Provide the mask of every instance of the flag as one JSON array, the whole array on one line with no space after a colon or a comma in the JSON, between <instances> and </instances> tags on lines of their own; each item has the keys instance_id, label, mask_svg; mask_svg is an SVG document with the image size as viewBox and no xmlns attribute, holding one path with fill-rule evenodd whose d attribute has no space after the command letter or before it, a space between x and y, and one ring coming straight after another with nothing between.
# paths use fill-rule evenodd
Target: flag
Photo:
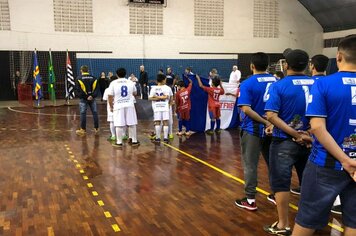
<instances>
[{"instance_id":1,"label":"flag","mask_svg":"<svg viewBox=\"0 0 356 236\"><path fill-rule=\"evenodd\" d=\"M75 80L74 80L72 68L70 59L68 51L67 50L66 68L66 76L65 81L66 87L65 85L66 93L66 99L73 99L75 96L74 90L75 86Z\"/></svg>"},{"instance_id":2,"label":"flag","mask_svg":"<svg viewBox=\"0 0 356 236\"><path fill-rule=\"evenodd\" d=\"M55 91L55 83L56 81L54 71L52 60L51 50L50 52L49 50L49 54L48 71L49 74L48 79L48 91L50 100L52 100L52 102L55 102L56 98Z\"/></svg>"},{"instance_id":3,"label":"flag","mask_svg":"<svg viewBox=\"0 0 356 236\"><path fill-rule=\"evenodd\" d=\"M41 79L42 81L40 74L38 62L37 57L37 53L35 50L34 54L33 71L33 85L34 89L33 93L36 99L37 100L39 101L42 97L42 84Z\"/></svg>"}]
</instances>

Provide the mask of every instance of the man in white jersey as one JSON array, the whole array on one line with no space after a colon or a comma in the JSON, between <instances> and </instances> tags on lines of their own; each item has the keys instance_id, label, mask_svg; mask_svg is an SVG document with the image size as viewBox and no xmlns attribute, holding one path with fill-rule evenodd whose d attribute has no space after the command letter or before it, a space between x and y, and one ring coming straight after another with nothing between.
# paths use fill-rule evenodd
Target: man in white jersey
<instances>
[{"instance_id":1,"label":"man in white jersey","mask_svg":"<svg viewBox=\"0 0 356 236\"><path fill-rule=\"evenodd\" d=\"M233 70L230 75L229 82L230 83L231 83L235 84L240 83L241 76L241 72L239 71L237 66L235 64L233 67Z\"/></svg>"},{"instance_id":2,"label":"man in white jersey","mask_svg":"<svg viewBox=\"0 0 356 236\"><path fill-rule=\"evenodd\" d=\"M164 74L157 74L157 86L152 87L149 96L149 100L151 100L154 113L155 130L156 132L155 142L160 142L161 128L160 124L163 123L164 142L168 144L168 135L169 129L168 125L170 117L170 113L169 112L170 108L170 104L173 98L173 94L171 88L165 84L166 78Z\"/></svg>"},{"instance_id":3,"label":"man in white jersey","mask_svg":"<svg viewBox=\"0 0 356 236\"><path fill-rule=\"evenodd\" d=\"M113 146L118 147L123 147L122 138L124 133L124 129L127 125L129 129L129 135L132 139L131 146L138 146L136 127L137 123L137 117L135 108L134 103L135 97L134 97L137 93L135 85L132 81L126 79L126 70L123 68L118 68L117 73L118 79L114 81L110 84L109 89L108 95L110 107L113 112L114 124L116 131L116 143L113 144Z\"/></svg>"}]
</instances>

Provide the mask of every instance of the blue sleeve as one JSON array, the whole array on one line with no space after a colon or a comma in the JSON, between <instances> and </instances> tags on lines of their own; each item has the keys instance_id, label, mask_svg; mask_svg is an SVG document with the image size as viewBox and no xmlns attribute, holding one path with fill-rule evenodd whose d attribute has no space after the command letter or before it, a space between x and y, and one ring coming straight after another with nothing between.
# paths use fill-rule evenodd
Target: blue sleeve
<instances>
[{"instance_id":1,"label":"blue sleeve","mask_svg":"<svg viewBox=\"0 0 356 236\"><path fill-rule=\"evenodd\" d=\"M325 98L322 84L320 80L317 80L313 86L312 85L311 93L309 97L308 106L306 114L306 116L311 117L327 117L327 111Z\"/></svg>"},{"instance_id":2,"label":"blue sleeve","mask_svg":"<svg viewBox=\"0 0 356 236\"><path fill-rule=\"evenodd\" d=\"M278 87L277 84L274 84L274 85L270 87L269 94L267 97L267 99L265 107L265 111L273 111L278 113L280 109L281 104L281 100Z\"/></svg>"},{"instance_id":3,"label":"blue sleeve","mask_svg":"<svg viewBox=\"0 0 356 236\"><path fill-rule=\"evenodd\" d=\"M243 83L241 83L240 90L240 94L238 100L238 106L251 106L252 104L252 96L249 84L251 84L247 81Z\"/></svg>"}]
</instances>

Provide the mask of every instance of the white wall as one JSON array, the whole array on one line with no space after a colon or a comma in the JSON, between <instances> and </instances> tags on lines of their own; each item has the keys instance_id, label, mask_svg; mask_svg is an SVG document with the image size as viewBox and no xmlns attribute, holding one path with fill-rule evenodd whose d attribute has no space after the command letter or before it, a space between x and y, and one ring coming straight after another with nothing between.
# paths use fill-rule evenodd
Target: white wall
<instances>
[{"instance_id":1,"label":"white wall","mask_svg":"<svg viewBox=\"0 0 356 236\"><path fill-rule=\"evenodd\" d=\"M326 39L341 38L352 34L356 34L356 29L350 29L352 30L347 30L324 33L323 36L323 38ZM335 58L337 50L337 45L334 46L336 47L328 48L324 48L322 53L330 58Z\"/></svg>"},{"instance_id":2,"label":"white wall","mask_svg":"<svg viewBox=\"0 0 356 236\"><path fill-rule=\"evenodd\" d=\"M286 48L302 48L311 54L322 53L323 37L322 28L303 6L297 0L279 0L280 12L280 33L278 39L253 38L253 0L225 0L224 27L224 37L194 37L194 0L167 0L168 4L164 11L164 35L155 36L129 35L129 8L126 0L93 0L94 33L66 33L54 31L53 12L53 0L9 0L12 31L0 31L0 50L32 50L36 48L40 50L70 50L113 51L113 54L91 55L81 55L83 56L119 58L235 58L236 56L210 56L205 55L199 56L180 55L179 52L228 52L249 53L259 51L263 51L271 53L281 53Z\"/></svg>"}]
</instances>

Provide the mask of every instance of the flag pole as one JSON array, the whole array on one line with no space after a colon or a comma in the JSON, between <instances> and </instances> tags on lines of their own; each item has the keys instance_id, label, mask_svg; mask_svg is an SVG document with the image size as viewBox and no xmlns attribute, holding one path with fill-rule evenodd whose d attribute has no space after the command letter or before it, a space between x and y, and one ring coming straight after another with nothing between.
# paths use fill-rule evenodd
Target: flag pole
<instances>
[{"instance_id":1,"label":"flag pole","mask_svg":"<svg viewBox=\"0 0 356 236\"><path fill-rule=\"evenodd\" d=\"M65 87L66 105L68 105L69 107L70 103L68 88L67 75L67 61L69 56L68 49L66 51L66 66L65 81Z\"/></svg>"}]
</instances>

